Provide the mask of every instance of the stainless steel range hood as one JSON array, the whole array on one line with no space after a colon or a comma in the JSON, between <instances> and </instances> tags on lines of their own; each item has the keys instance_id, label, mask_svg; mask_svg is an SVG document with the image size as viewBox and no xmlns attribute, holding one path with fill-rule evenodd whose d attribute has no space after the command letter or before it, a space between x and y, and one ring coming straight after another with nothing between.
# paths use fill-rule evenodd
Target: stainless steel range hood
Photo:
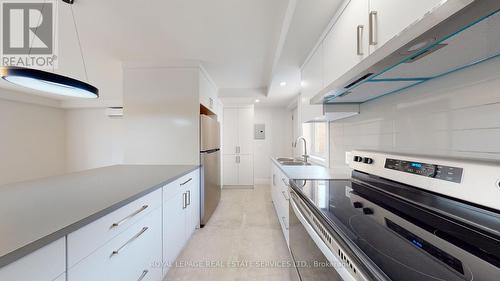
<instances>
[{"instance_id":1,"label":"stainless steel range hood","mask_svg":"<svg viewBox=\"0 0 500 281\"><path fill-rule=\"evenodd\" d=\"M312 99L311 103L335 104L340 103L363 103L382 96L393 93L470 66L492 59L500 59L500 0L475 0L475 1L440 21L428 29L417 33L416 38L403 38L405 33L409 33L413 30L423 29L418 23L390 41L385 45L392 45L394 51L386 52L385 56L375 60L369 57L337 80L333 82ZM440 15L447 14L442 11L448 8L444 5L439 10L427 15L428 19L433 20ZM384 52L384 46L369 56L377 56L377 52ZM425 22L425 17L421 22ZM398 42L401 47L397 47Z\"/></svg>"}]
</instances>

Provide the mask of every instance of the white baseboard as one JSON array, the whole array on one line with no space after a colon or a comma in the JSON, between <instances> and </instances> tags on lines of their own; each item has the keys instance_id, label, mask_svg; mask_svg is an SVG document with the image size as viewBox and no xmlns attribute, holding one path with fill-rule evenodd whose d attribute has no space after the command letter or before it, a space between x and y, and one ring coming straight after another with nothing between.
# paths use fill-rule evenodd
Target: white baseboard
<instances>
[{"instance_id":1,"label":"white baseboard","mask_svg":"<svg viewBox=\"0 0 500 281\"><path fill-rule=\"evenodd\" d=\"M252 189L255 187L252 185L223 185L222 189Z\"/></svg>"}]
</instances>

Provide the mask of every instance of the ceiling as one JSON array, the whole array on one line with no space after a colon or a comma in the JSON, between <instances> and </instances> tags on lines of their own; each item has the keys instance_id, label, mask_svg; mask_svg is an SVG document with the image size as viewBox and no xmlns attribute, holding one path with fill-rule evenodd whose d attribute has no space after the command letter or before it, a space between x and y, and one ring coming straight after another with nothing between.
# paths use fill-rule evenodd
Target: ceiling
<instances>
[{"instance_id":1,"label":"ceiling","mask_svg":"<svg viewBox=\"0 0 500 281\"><path fill-rule=\"evenodd\" d=\"M123 62L148 63L183 59L200 61L226 97L252 92L263 100L263 104L284 104L300 91L300 67L338 7L340 0L182 0L110 0L104 1L76 0L73 7L88 71L89 81L100 88L100 101L91 101L88 105L110 105L121 100L122 92L121 71ZM67 4L59 2L59 66L56 72L84 80L85 77L70 10ZM287 81L287 87L279 87L280 81ZM10 87L4 83L0 87Z\"/></svg>"}]
</instances>

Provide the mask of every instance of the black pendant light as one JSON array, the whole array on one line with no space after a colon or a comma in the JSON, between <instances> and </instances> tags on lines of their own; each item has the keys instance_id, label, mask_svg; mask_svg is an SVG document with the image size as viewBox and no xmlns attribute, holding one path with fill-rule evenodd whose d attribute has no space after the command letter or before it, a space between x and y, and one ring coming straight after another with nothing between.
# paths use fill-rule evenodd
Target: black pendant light
<instances>
[{"instance_id":1,"label":"black pendant light","mask_svg":"<svg viewBox=\"0 0 500 281\"><path fill-rule=\"evenodd\" d=\"M54 73L35 69L11 66L9 67L0 67L0 77L5 80L11 83L28 88L42 91L59 95L81 98L98 98L99 94L97 88L85 82ZM71 8L76 34L77 36L86 77L88 81L88 76L82 50L77 27L72 7ZM73 0L62 0L69 4L73 4Z\"/></svg>"}]
</instances>

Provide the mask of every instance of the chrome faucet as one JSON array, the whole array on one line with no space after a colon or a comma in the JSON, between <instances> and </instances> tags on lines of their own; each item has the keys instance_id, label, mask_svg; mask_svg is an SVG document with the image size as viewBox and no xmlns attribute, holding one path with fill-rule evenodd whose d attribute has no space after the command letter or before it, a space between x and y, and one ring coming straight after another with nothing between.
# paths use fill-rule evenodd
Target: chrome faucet
<instances>
[{"instance_id":1,"label":"chrome faucet","mask_svg":"<svg viewBox=\"0 0 500 281\"><path fill-rule=\"evenodd\" d=\"M295 149L297 146L297 144L299 140L302 140L304 145L303 147L304 153L302 156L304 160L304 161L306 164L309 157L309 155L307 153L307 143L306 139L302 136L301 136L297 138L294 143L293 146Z\"/></svg>"}]
</instances>

